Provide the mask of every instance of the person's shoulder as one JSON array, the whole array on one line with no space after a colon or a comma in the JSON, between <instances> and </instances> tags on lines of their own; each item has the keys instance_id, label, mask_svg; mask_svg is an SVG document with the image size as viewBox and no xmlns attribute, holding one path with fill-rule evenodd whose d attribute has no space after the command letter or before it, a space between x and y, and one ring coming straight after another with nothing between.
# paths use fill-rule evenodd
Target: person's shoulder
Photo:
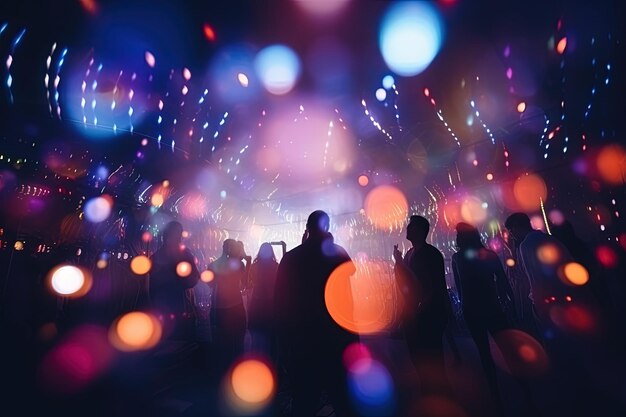
<instances>
[{"instance_id":1,"label":"person's shoulder","mask_svg":"<svg viewBox=\"0 0 626 417\"><path fill-rule=\"evenodd\" d=\"M285 253L283 257L283 259L292 257L295 255L299 254L303 249L303 245L298 245Z\"/></svg>"},{"instance_id":2,"label":"person's shoulder","mask_svg":"<svg viewBox=\"0 0 626 417\"><path fill-rule=\"evenodd\" d=\"M336 253L343 254L341 255L349 256L347 250L343 247L342 246L335 243L333 243L333 247Z\"/></svg>"},{"instance_id":3,"label":"person's shoulder","mask_svg":"<svg viewBox=\"0 0 626 417\"><path fill-rule=\"evenodd\" d=\"M443 258L443 254L442 253L439 249L432 245L427 243L425 247L426 250L429 255L436 256L442 258Z\"/></svg>"},{"instance_id":4,"label":"person's shoulder","mask_svg":"<svg viewBox=\"0 0 626 417\"><path fill-rule=\"evenodd\" d=\"M192 260L194 260L194 256L192 251L188 248L186 247L182 249L181 254L181 258L187 261Z\"/></svg>"},{"instance_id":5,"label":"person's shoulder","mask_svg":"<svg viewBox=\"0 0 626 417\"><path fill-rule=\"evenodd\" d=\"M299 245L294 248L286 252L283 256L280 263L282 264L291 260L297 257L302 253L303 249L303 245Z\"/></svg>"}]
</instances>

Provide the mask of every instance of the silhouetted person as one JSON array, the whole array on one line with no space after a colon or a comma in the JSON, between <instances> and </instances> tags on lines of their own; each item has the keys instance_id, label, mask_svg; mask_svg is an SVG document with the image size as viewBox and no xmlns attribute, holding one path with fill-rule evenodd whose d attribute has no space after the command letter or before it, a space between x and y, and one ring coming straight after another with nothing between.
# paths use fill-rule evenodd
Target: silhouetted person
<instances>
[{"instance_id":1,"label":"silhouetted person","mask_svg":"<svg viewBox=\"0 0 626 417\"><path fill-rule=\"evenodd\" d=\"M266 242L262 244L250 270L250 278L252 290L248 311L248 327L251 334L253 350L275 358L274 343L274 297L276 277L278 268L278 264L271 244Z\"/></svg>"},{"instance_id":2,"label":"silhouetted person","mask_svg":"<svg viewBox=\"0 0 626 417\"><path fill-rule=\"evenodd\" d=\"M533 230L529 217L524 213L514 213L505 220L505 225L515 242L518 262L528 280L530 288L529 298L531 299L535 313L543 325L548 319L546 306L551 301L563 302L569 293L568 288L559 279L557 274L560 267L571 261L572 257L566 247L557 239L538 230Z\"/></svg>"},{"instance_id":3,"label":"silhouetted person","mask_svg":"<svg viewBox=\"0 0 626 417\"><path fill-rule=\"evenodd\" d=\"M165 404L175 399L186 407L190 406L191 402L182 400L185 394L196 382L195 378L200 352L195 330L196 320L194 311L193 288L199 280L199 272L196 267L194 257L190 251L182 245L183 226L178 221L172 221L166 225L163 231L163 245L150 257L152 264L148 282L151 307L162 323L163 333L162 340L152 353L150 371L145 375L148 379L145 395L149 395L151 409L147 412L151 415L166 415L171 412ZM143 380L132 387L141 393Z\"/></svg>"},{"instance_id":4,"label":"silhouetted person","mask_svg":"<svg viewBox=\"0 0 626 417\"><path fill-rule=\"evenodd\" d=\"M611 320L614 316L614 312L612 306L610 291L605 275L601 269L594 253L588 245L577 235L571 222L566 220L552 226L552 232L553 236L560 240L570 253L575 261L585 267L589 274L589 281L587 286L601 309L606 319Z\"/></svg>"},{"instance_id":5,"label":"silhouetted person","mask_svg":"<svg viewBox=\"0 0 626 417\"><path fill-rule=\"evenodd\" d=\"M178 221L172 221L165 226L163 233L163 244L151 257L152 264L149 280L149 288L150 302L163 323L164 338L176 340L193 340L195 336L195 321L192 298L189 290L195 286L199 279L199 272L196 266L194 257L188 249L182 246L182 240L183 226Z\"/></svg>"},{"instance_id":6,"label":"silhouetted person","mask_svg":"<svg viewBox=\"0 0 626 417\"><path fill-rule=\"evenodd\" d=\"M503 404L497 381L495 364L491 354L488 335L494 335L498 332L511 327L504 310L499 293L499 288L504 289L504 297L508 298L506 305L512 306L513 293L499 259L495 252L487 249L482 243L480 235L476 228L466 223L459 223L456 227L457 235L456 242L459 251L452 256L452 268L457 288L459 292L463 313L467 327L477 347L483 368L485 372L491 393L499 413L504 414Z\"/></svg>"},{"instance_id":7,"label":"silhouetted person","mask_svg":"<svg viewBox=\"0 0 626 417\"><path fill-rule=\"evenodd\" d=\"M530 296L542 332L543 342L556 375L562 379L558 382L565 386L571 384L572 409L581 415L605 414L613 406L608 397L593 383L587 367L594 367L587 362L599 353L593 343L587 343L585 331L594 332L598 326L589 304L585 289L575 285L568 285L559 273L563 274L563 267L574 259L566 248L557 238L531 228L530 218L525 213L514 213L507 218L505 225L515 241L517 248L518 260L530 283L531 292ZM581 327L586 321L570 316L574 312L583 316L592 325L583 331Z\"/></svg>"},{"instance_id":8,"label":"silhouetted person","mask_svg":"<svg viewBox=\"0 0 626 417\"><path fill-rule=\"evenodd\" d=\"M307 221L303 243L285 254L279 265L276 288L277 323L279 327L279 341L281 348L281 355L286 355L288 377L293 391L292 416L305 417L315 416L320 406L320 394L323 389L327 390L338 417L352 414L348 396L345 366L342 361L343 350L350 344L357 341L358 337L337 325L328 312L325 305L325 287L330 275L339 266L347 262L350 275L356 270L347 252L340 246L334 244L332 236L329 232L329 216L319 209L310 214ZM345 300L351 306L353 300Z\"/></svg>"},{"instance_id":9,"label":"silhouetted person","mask_svg":"<svg viewBox=\"0 0 626 417\"><path fill-rule=\"evenodd\" d=\"M448 395L451 391L445 371L443 342L442 338L447 326L451 310L450 301L445 280L444 258L440 251L426 242L430 227L428 220L421 216L410 216L406 237L412 243L412 247L403 258L396 244L394 248L395 272L399 287L405 296L404 327L410 355L419 375L423 395L441 394Z\"/></svg>"},{"instance_id":10,"label":"silhouetted person","mask_svg":"<svg viewBox=\"0 0 626 417\"><path fill-rule=\"evenodd\" d=\"M212 282L214 286L213 317L214 321L214 342L217 353L220 358L220 365L226 370L238 357L242 355L246 328L246 315L241 292L247 283L247 269L242 261L246 256L243 250L243 245L232 239L226 239L223 243L223 253L218 259L209 265L208 269L214 273L214 278Z\"/></svg>"}]
</instances>

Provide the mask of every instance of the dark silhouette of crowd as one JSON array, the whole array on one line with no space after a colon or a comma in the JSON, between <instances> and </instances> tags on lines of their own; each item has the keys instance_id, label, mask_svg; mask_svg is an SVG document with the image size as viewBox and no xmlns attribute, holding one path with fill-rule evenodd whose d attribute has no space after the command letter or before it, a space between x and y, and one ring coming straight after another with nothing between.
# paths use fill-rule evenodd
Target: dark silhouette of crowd
<instances>
[{"instance_id":1,"label":"dark silhouette of crowd","mask_svg":"<svg viewBox=\"0 0 626 417\"><path fill-rule=\"evenodd\" d=\"M318 209L308 216L301 244L287 252L285 242L264 242L254 258L246 253L244 243L230 238L223 241L221 255L203 268L183 242L183 224L170 221L162 231L162 245L150 256L151 270L139 281L136 308L154 315L162 330L157 346L127 357L105 382L85 394L68 408L70 400L57 402L39 390L44 405L82 413L102 392L117 399L103 405L103 415L147 413L151 415L286 415L301 417L321 415L349 416L374 415L362 401L381 384L379 376L357 379L373 362L375 339L392 340L404 348L408 362L392 357L402 368L392 380L409 394L388 397L389 408L370 408L386 415L458 415L467 381L461 382L455 374L468 365L468 350L476 350L490 405L483 407L480 415L544 415L537 384L573 383L572 415L609 415L624 402L593 384L600 372L593 366L611 366L600 358L618 356L624 353L623 331L618 328L624 317L615 299L623 289L623 282L617 282L624 263L619 246L601 246L607 255L600 259L575 233L570 222L553 225L550 234L533 228L526 213L512 213L506 220L504 242L510 246L513 262L506 263L486 243L477 226L462 222L456 225L456 250L448 265L441 251L427 241L431 225L425 217L412 215L406 227L406 238L412 246L403 254L398 243L393 246L393 285L400 297L395 325L376 334L359 334L335 319L326 304L329 279L341 269L348 287L358 267L345 249L334 242L329 215ZM264 364L273 378L268 397L258 401L258 408L241 408L228 385L239 363L252 359ZM43 302L46 271L70 257L64 253L64 259L54 259L33 274L43 277L35 290L42 307L36 324L55 323L59 332L68 332L84 318L89 304L66 299L61 306ZM27 352L27 360L17 361L9 370L19 373L19 366L30 370L18 380L18 390L39 379L34 364L45 358L48 342L41 349ZM341 303L349 315L356 311L360 296L349 288ZM522 300L511 284L511 269L524 280L528 292ZM521 414L512 413L510 386L502 387L506 379L515 383ZM30 336L18 333L17 339L5 343L4 351L13 356L19 351L17 341L26 341ZM210 314L201 316L195 294L207 293ZM471 345L458 346L459 336L450 329L468 333ZM273 249L277 243L284 249L279 263ZM361 369L352 367L354 352L358 352ZM453 298L459 301L461 316L454 315ZM20 325L6 321L8 304L2 321L19 330ZM201 320L209 321L208 327L198 326ZM134 405L122 406L132 396ZM584 276L571 276L570 269ZM608 267L605 258L616 261ZM530 305L530 320L524 306ZM201 336L201 328L210 333Z\"/></svg>"}]
</instances>

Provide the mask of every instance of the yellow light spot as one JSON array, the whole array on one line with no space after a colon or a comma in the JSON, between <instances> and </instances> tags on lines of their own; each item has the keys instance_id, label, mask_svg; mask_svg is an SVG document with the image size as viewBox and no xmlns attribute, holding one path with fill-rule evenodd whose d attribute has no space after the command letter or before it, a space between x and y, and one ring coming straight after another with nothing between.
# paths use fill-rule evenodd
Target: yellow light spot
<instances>
[{"instance_id":1,"label":"yellow light spot","mask_svg":"<svg viewBox=\"0 0 626 417\"><path fill-rule=\"evenodd\" d=\"M509 267L514 267L515 265L516 264L514 259L510 258L508 258L505 263Z\"/></svg>"},{"instance_id":2,"label":"yellow light spot","mask_svg":"<svg viewBox=\"0 0 626 417\"><path fill-rule=\"evenodd\" d=\"M108 265L108 263L106 259L99 259L96 263L96 267L99 269L105 269Z\"/></svg>"},{"instance_id":3,"label":"yellow light spot","mask_svg":"<svg viewBox=\"0 0 626 417\"><path fill-rule=\"evenodd\" d=\"M486 176L486 177L488 181L492 181L494 178L494 177L492 173L488 173Z\"/></svg>"},{"instance_id":4,"label":"yellow light spot","mask_svg":"<svg viewBox=\"0 0 626 417\"><path fill-rule=\"evenodd\" d=\"M142 275L146 274L150 271L152 264L151 260L145 255L141 255L133 258L130 265L132 272L138 275Z\"/></svg>"},{"instance_id":5,"label":"yellow light spot","mask_svg":"<svg viewBox=\"0 0 626 417\"><path fill-rule=\"evenodd\" d=\"M523 113L526 109L526 103L522 101L523 102L518 103L517 107L517 111L520 113Z\"/></svg>"}]
</instances>

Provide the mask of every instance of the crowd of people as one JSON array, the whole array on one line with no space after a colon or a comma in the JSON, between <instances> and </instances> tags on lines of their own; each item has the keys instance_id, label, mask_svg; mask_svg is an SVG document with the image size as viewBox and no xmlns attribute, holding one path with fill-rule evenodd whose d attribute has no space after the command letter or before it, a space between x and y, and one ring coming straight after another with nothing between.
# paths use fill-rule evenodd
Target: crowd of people
<instances>
[{"instance_id":1,"label":"crowd of people","mask_svg":"<svg viewBox=\"0 0 626 417\"><path fill-rule=\"evenodd\" d=\"M301 244L287 252L284 242L263 243L254 259L246 253L243 241L225 239L220 257L200 269L191 251L182 244L183 226L174 220L163 229L161 246L152 254L150 271L136 306L151 313L162 323L161 341L141 359L142 375L134 403L150 409L150 415L190 415L189 410L211 410L212 416L233 414L222 389L236 363L247 356L260 359L272 369L277 381L271 401L255 415L316 416L323 407L331 407L336 416L374 415L356 404L350 389L346 352L360 344L361 335L337 322L326 305L325 292L332 273L340 268L350 277L357 269L348 252L333 241L328 214L318 209L309 215ZM451 258L451 269L462 312L463 325L475 345L491 399L493 415L504 416L509 414L498 371L498 355L503 356L525 407L521 415L542 415L531 382L548 364L554 375L575 381L574 408L582 415L592 415L600 405L610 410L617 400L601 392L589 371L589 359L608 348L623 352L624 342L618 327L619 314L612 306L600 264L567 222L553 228L552 235L532 228L528 215L515 212L505 220L506 231L516 250L517 267L528 289L525 301L516 294L498 255L484 244L478 229L467 223L456 224L456 252ZM393 248L395 287L400 299L400 337L418 381L388 415L439 415L420 400L438 398L453 404L460 388L449 379L450 363L446 363L446 345L453 351L456 365L463 360L450 328L458 325L445 277L444 255L427 241L430 227L428 219L414 214L407 223L406 238L412 246L404 255L396 244ZM201 291L210 294L210 337L200 337L197 323L201 315L196 297ZM584 282L568 276L563 269L574 261L586 275ZM348 293L342 302L349 312L357 301ZM530 319L521 317L519 305L530 304ZM281 244L284 256L278 263L272 244ZM510 350L513 335L526 341ZM174 401L178 398L203 398L194 402ZM494 352L494 341L501 352Z\"/></svg>"},{"instance_id":2,"label":"crowd of people","mask_svg":"<svg viewBox=\"0 0 626 417\"><path fill-rule=\"evenodd\" d=\"M245 252L243 243L232 239L223 241L223 254L208 266L212 279L208 285L212 288L212 352L218 356L218 381L248 351L268 359L278 371L280 382L289 386L291 416L314 416L319 411L321 394L326 393L337 416L357 415L348 391L346 368L343 355L349 346L359 341L358 335L344 328L333 319L325 304L324 291L331 273L344 263L350 265L348 275L355 271L355 266L345 249L335 243L329 231L330 219L324 211L315 211L309 216L301 245L284 254L279 265L270 243L264 243L254 261ZM572 323L564 324L554 317L555 306L571 303L572 297L582 311L607 315L598 324L610 323L609 312L602 310L601 282L588 251L569 249L575 241L570 233L564 241L532 228L529 217L523 213L514 213L506 219L506 227L517 248L517 262L528 284L533 327L524 329L541 342L559 372L574 373L586 387L585 395L579 398L582 411L594 412L595 391L584 374L584 367L573 365L571 355L584 349L584 343L571 332ZM430 224L423 216L410 216L405 235L413 246L403 255L396 244L393 250L395 281L403 302L402 327L409 354L419 378L419 394L424 397L454 398L454 391L446 375L444 341L453 313L445 278L444 257L438 249L427 242ZM484 245L478 230L470 224L460 223L456 226L458 251L452 257L452 270L466 328L475 344L488 385L496 415L506 415L489 338L497 341L504 330L524 328L515 307L515 296L499 257ZM179 280L174 270L179 262L193 259L188 251L167 249L179 247L183 227L174 221L165 229L163 247L153 255L154 265L150 281L151 306L163 317L177 307L175 326L165 337L194 341L194 336L188 325L188 309L181 302L188 296L186 290L198 282L199 273L195 266L190 278ZM588 286L569 285L562 268L572 261L579 261L592 278ZM530 416L540 414L532 396L528 380L520 375L517 380ZM549 251L555 259L549 259L541 252ZM249 302L245 302L243 294L249 295ZM246 333L251 336L246 347Z\"/></svg>"}]
</instances>

